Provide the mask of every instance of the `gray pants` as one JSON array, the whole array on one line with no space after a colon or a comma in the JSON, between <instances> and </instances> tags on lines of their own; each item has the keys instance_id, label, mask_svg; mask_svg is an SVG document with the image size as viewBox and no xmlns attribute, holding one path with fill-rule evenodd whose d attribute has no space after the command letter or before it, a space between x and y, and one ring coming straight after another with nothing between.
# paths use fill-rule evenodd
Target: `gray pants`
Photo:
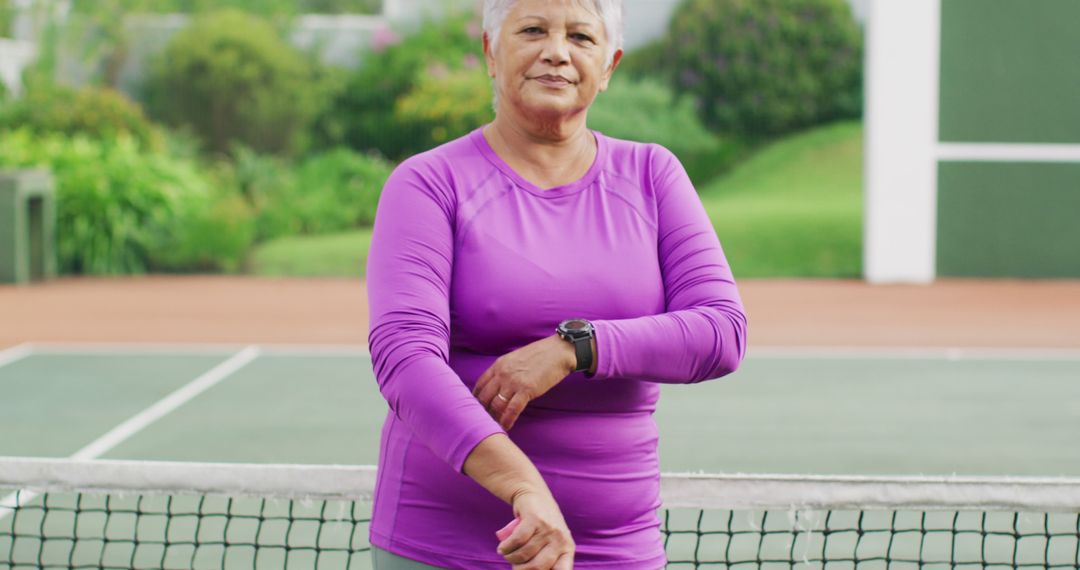
<instances>
[{"instance_id":1,"label":"gray pants","mask_svg":"<svg viewBox=\"0 0 1080 570\"><path fill-rule=\"evenodd\" d=\"M445 570L438 567L419 562L414 560L399 556L374 546L371 547L373 566L374 570Z\"/></svg>"}]
</instances>

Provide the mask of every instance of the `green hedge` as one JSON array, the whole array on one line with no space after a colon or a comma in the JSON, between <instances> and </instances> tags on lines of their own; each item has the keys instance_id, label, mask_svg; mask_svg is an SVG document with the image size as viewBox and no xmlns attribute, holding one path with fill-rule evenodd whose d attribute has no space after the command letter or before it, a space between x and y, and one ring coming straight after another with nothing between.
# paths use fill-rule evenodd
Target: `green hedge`
<instances>
[{"instance_id":1,"label":"green hedge","mask_svg":"<svg viewBox=\"0 0 1080 570\"><path fill-rule=\"evenodd\" d=\"M92 139L82 134L71 136L56 134L38 135L27 129L0 132L0 167L48 166L57 180L57 254L61 273L92 274L129 274L150 271L237 270L253 239L254 227L250 211L236 195L214 189L214 183L194 163L142 148L130 137Z\"/></svg>"},{"instance_id":2,"label":"green hedge","mask_svg":"<svg viewBox=\"0 0 1080 570\"><path fill-rule=\"evenodd\" d=\"M226 154L238 143L263 152L291 154L304 149L309 126L328 101L329 93L318 66L288 44L269 23L255 16L233 9L199 15L188 27L176 34L153 64L147 86L147 94L152 115L171 125L191 129L203 142L208 152Z\"/></svg>"},{"instance_id":3,"label":"green hedge","mask_svg":"<svg viewBox=\"0 0 1080 570\"><path fill-rule=\"evenodd\" d=\"M0 129L27 128L39 134L87 135L92 138L127 136L133 137L143 147L158 149L162 148L164 140L162 131L147 119L141 107L116 90L100 87L85 87L78 90L52 85L40 85L28 90L22 97L3 102L0 106Z\"/></svg>"},{"instance_id":4,"label":"green hedge","mask_svg":"<svg viewBox=\"0 0 1080 570\"><path fill-rule=\"evenodd\" d=\"M650 52L645 58L673 71L667 74L678 89L698 98L703 119L714 129L754 136L771 136L842 118L859 117L862 105L862 35L845 0L686 0L674 13L666 44L666 58Z\"/></svg>"},{"instance_id":5,"label":"green hedge","mask_svg":"<svg viewBox=\"0 0 1080 570\"><path fill-rule=\"evenodd\" d=\"M339 14L346 13L377 14L382 11L382 0L111 0L107 9L123 12L178 13L197 13L228 8L238 9L262 15L309 13ZM76 13L90 13L102 9L100 0L73 2L72 10ZM0 8L7 2L11 0L0 0Z\"/></svg>"},{"instance_id":6,"label":"green hedge","mask_svg":"<svg viewBox=\"0 0 1080 570\"><path fill-rule=\"evenodd\" d=\"M374 150L393 160L400 160L433 147L445 139L438 131L445 117L427 118L422 112L405 109L395 113L400 100L409 96L417 85L430 88L433 84L424 82L443 72L453 79L461 78L454 72L484 66L480 35L480 25L473 14L456 14L443 19L427 21L413 34L403 38L394 30L385 30L376 34L373 53L367 56L363 65L349 76L334 102L317 123L317 137L322 146L332 147L341 144L363 151ZM491 104L489 98L469 101L469 115ZM464 87L471 89L472 83L465 82Z\"/></svg>"},{"instance_id":7,"label":"green hedge","mask_svg":"<svg viewBox=\"0 0 1080 570\"><path fill-rule=\"evenodd\" d=\"M492 96L490 80L484 70L478 66L454 70L441 66L436 66L418 80L411 91L399 99L395 105L393 116L400 124L426 128L422 135L422 146L430 148L466 134L472 130L493 120Z\"/></svg>"},{"instance_id":8,"label":"green hedge","mask_svg":"<svg viewBox=\"0 0 1080 570\"><path fill-rule=\"evenodd\" d=\"M257 240L262 241L289 236L338 232L372 224L381 190L392 169L392 165L381 158L359 154L344 148L339 148L315 155L295 164L270 156L257 154L247 149L238 149L235 162L230 168L233 184L240 189L256 212Z\"/></svg>"},{"instance_id":9,"label":"green hedge","mask_svg":"<svg viewBox=\"0 0 1080 570\"><path fill-rule=\"evenodd\" d=\"M670 88L659 79L644 77L636 79L624 74L618 69L607 91L600 93L588 112L588 123L590 127L617 138L661 144L677 155L695 182L704 183L730 168L736 159L742 155L742 145L733 139L721 139L709 131L697 116L691 98L677 98Z\"/></svg>"},{"instance_id":10,"label":"green hedge","mask_svg":"<svg viewBox=\"0 0 1080 570\"><path fill-rule=\"evenodd\" d=\"M13 31L12 27L14 19L14 8L12 0L0 0L0 38L10 37ZM0 84L0 88L2 88L2 84Z\"/></svg>"}]
</instances>

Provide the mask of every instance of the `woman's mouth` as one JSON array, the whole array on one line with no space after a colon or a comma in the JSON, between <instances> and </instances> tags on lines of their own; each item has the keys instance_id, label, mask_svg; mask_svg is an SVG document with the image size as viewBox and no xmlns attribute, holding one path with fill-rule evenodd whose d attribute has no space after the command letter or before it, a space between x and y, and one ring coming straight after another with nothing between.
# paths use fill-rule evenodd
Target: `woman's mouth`
<instances>
[{"instance_id":1,"label":"woman's mouth","mask_svg":"<svg viewBox=\"0 0 1080 570\"><path fill-rule=\"evenodd\" d=\"M571 84L569 80L558 76L548 75L545 75L533 78L540 83L548 87L557 88L565 87Z\"/></svg>"}]
</instances>

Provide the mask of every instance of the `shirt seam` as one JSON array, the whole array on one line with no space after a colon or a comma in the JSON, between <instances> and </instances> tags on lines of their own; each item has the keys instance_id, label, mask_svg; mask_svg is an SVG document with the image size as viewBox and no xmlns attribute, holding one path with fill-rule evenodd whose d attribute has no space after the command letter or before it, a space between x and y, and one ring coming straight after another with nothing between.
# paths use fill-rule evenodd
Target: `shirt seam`
<instances>
[{"instance_id":1,"label":"shirt seam","mask_svg":"<svg viewBox=\"0 0 1080 570\"><path fill-rule=\"evenodd\" d=\"M400 510L399 508L402 494L401 492L403 483L402 479L399 477L394 495L395 499L395 503L392 521L390 527L390 535L388 538L392 541L396 532L397 516ZM401 455L401 460L396 472L399 474L405 473L405 466L414 435L411 429L408 432L408 437L403 445L404 449ZM395 417L392 429L397 428L401 422L400 418ZM392 441L391 437L392 433L388 435L388 441Z\"/></svg>"},{"instance_id":2,"label":"shirt seam","mask_svg":"<svg viewBox=\"0 0 1080 570\"><path fill-rule=\"evenodd\" d=\"M465 222L458 233L459 239L464 238L473 224L474 220L478 217L480 213L497 200L509 194L514 185L512 183L511 186L502 188L499 193L489 198L479 205L477 208ZM482 185L487 183L487 181L501 173L497 169L493 172L480 184Z\"/></svg>"},{"instance_id":3,"label":"shirt seam","mask_svg":"<svg viewBox=\"0 0 1080 570\"><path fill-rule=\"evenodd\" d=\"M635 204L628 199L602 183L599 185L602 191L620 200L624 203L643 221L650 226L650 228L659 233L658 224L644 215ZM604 169L604 173L613 175L611 176L622 180L633 186L635 183L609 170Z\"/></svg>"}]
</instances>

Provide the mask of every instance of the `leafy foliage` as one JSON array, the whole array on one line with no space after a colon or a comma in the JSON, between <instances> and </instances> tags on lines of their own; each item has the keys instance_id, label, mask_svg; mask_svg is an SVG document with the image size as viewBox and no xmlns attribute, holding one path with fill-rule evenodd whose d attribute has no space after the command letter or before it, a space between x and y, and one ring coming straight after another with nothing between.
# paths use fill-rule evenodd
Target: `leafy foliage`
<instances>
[{"instance_id":1,"label":"leafy foliage","mask_svg":"<svg viewBox=\"0 0 1080 570\"><path fill-rule=\"evenodd\" d=\"M461 136L494 119L494 111L491 104L492 97L490 80L478 64L458 70L450 70L440 64L433 67L419 79L412 90L397 101L394 111L394 117L401 125L428 126L423 146L430 148Z\"/></svg>"},{"instance_id":2,"label":"leafy foliage","mask_svg":"<svg viewBox=\"0 0 1080 570\"><path fill-rule=\"evenodd\" d=\"M774 135L841 118L858 116L861 112L862 38L846 0L685 0L673 17L667 42L667 58L654 58L676 70L672 80L677 88L698 98L703 119L714 129L757 136Z\"/></svg>"},{"instance_id":3,"label":"leafy foliage","mask_svg":"<svg viewBox=\"0 0 1080 570\"><path fill-rule=\"evenodd\" d=\"M310 157L294 167L281 159L255 153L247 149L238 149L232 178L257 213L257 239L261 241L287 236L330 233L372 224L381 190L392 169L392 165L380 158L358 154L343 147Z\"/></svg>"},{"instance_id":4,"label":"leafy foliage","mask_svg":"<svg viewBox=\"0 0 1080 570\"><path fill-rule=\"evenodd\" d=\"M737 156L737 145L720 139L705 128L696 114L691 99L677 98L669 86L657 79L633 79L621 74L621 67L612 79L608 90L599 94L588 112L588 125L611 137L661 144L677 155L695 181L703 182L730 167L732 159Z\"/></svg>"},{"instance_id":5,"label":"leafy foliage","mask_svg":"<svg viewBox=\"0 0 1080 570\"><path fill-rule=\"evenodd\" d=\"M172 125L189 128L201 139L209 152L223 154L239 143L263 152L285 154L296 153L305 146L307 129L327 100L326 86L312 70L319 68L285 42L265 20L234 10L201 14L186 28L177 34L154 64L148 87L149 105L153 115Z\"/></svg>"},{"instance_id":6,"label":"leafy foliage","mask_svg":"<svg viewBox=\"0 0 1080 570\"><path fill-rule=\"evenodd\" d=\"M12 0L0 0L0 38L9 37L12 33L12 28L15 12Z\"/></svg>"},{"instance_id":7,"label":"leafy foliage","mask_svg":"<svg viewBox=\"0 0 1080 570\"><path fill-rule=\"evenodd\" d=\"M317 123L317 137L323 146L334 146L342 143L356 150L375 150L392 160L400 160L432 147L441 137L433 131L440 125L427 119L408 102L403 103L403 114L394 115L398 102L424 81L429 70L445 70L450 81L465 78L454 73L482 64L483 59L480 35L480 25L473 14L451 14L444 19L427 21L414 33L402 39L396 31L387 29L375 34L372 53L360 68L351 74L333 104ZM452 85L467 91L475 88L469 79ZM416 99L432 96L433 83L424 83L427 92L416 95Z\"/></svg>"},{"instance_id":8,"label":"leafy foliage","mask_svg":"<svg viewBox=\"0 0 1080 570\"><path fill-rule=\"evenodd\" d=\"M123 12L172 13L196 13L231 8L238 9L265 16L311 13L339 14L348 13L375 14L382 10L382 0L94 0L73 2L73 11L77 13L89 13L109 7L103 5L108 4ZM10 0L0 0L1 3Z\"/></svg>"},{"instance_id":9,"label":"leafy foliage","mask_svg":"<svg viewBox=\"0 0 1080 570\"><path fill-rule=\"evenodd\" d=\"M87 87L77 90L59 86L38 86L31 89L20 98L6 102L0 109L0 129L22 127L40 134L52 133L69 135L82 134L95 138L125 136L133 137L140 145L151 148L160 148L163 143L161 130L146 118L141 107L116 90L99 87Z\"/></svg>"},{"instance_id":10,"label":"leafy foliage","mask_svg":"<svg viewBox=\"0 0 1080 570\"><path fill-rule=\"evenodd\" d=\"M212 190L212 182L195 164L140 147L133 138L123 136L110 139L92 139L81 133L71 136L56 134L37 135L28 129L3 132L0 138L0 167L49 167L57 181L57 253L60 272L90 274L129 274L151 270L236 269L251 242L252 226L249 213L231 196Z\"/></svg>"}]
</instances>

